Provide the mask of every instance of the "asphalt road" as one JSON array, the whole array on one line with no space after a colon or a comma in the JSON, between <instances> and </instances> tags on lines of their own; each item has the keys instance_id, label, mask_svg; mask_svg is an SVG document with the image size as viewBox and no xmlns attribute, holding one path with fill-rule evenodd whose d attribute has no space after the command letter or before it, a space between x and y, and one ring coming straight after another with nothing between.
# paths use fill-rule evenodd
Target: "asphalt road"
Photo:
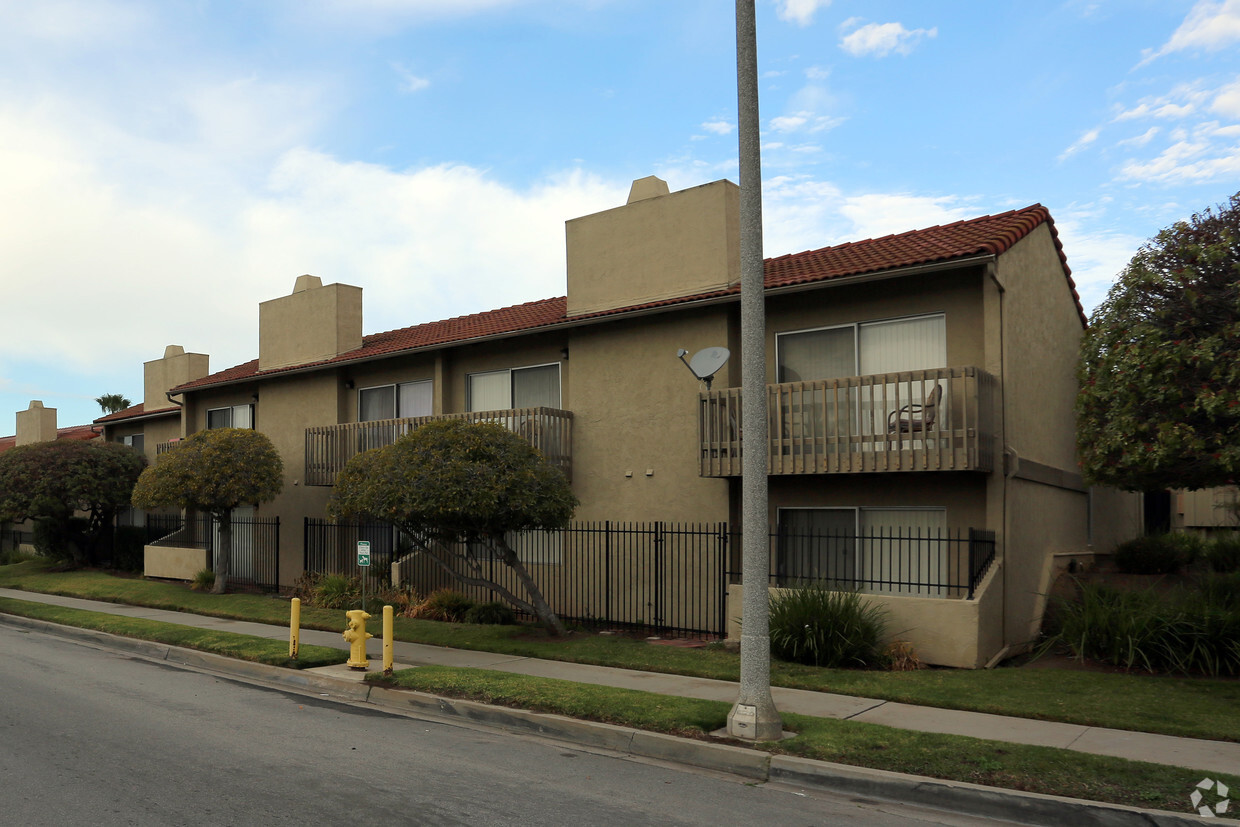
<instances>
[{"instance_id":1,"label":"asphalt road","mask_svg":"<svg viewBox=\"0 0 1240 827\"><path fill-rule=\"evenodd\" d=\"M415 824L420 825L782 825L978 825L990 822L888 803L859 801L772 785L749 785L737 779L587 751L537 739L425 720L254 685L154 662L44 634L0 627L0 823L30 825L275 825Z\"/></svg>"}]
</instances>

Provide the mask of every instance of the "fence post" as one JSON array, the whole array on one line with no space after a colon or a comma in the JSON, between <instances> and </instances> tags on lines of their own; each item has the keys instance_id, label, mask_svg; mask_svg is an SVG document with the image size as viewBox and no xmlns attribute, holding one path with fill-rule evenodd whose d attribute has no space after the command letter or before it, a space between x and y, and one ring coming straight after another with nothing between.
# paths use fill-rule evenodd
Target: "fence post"
<instances>
[{"instance_id":1,"label":"fence post","mask_svg":"<svg viewBox=\"0 0 1240 827\"><path fill-rule=\"evenodd\" d=\"M662 614L663 604L663 584L665 525L662 521L655 523L654 542L654 566L655 572L653 618L656 630L662 631L664 626Z\"/></svg>"},{"instance_id":2,"label":"fence post","mask_svg":"<svg viewBox=\"0 0 1240 827\"><path fill-rule=\"evenodd\" d=\"M719 579L720 588L719 592L718 633L722 639L727 637L727 600L729 581L727 558L728 554L728 543L727 522L719 522L717 526L717 533L719 561Z\"/></svg>"},{"instance_id":3,"label":"fence post","mask_svg":"<svg viewBox=\"0 0 1240 827\"><path fill-rule=\"evenodd\" d=\"M275 554L274 583L271 584L278 593L280 583L280 578L279 574L281 553L280 536L280 519L278 514L275 519Z\"/></svg>"},{"instance_id":4,"label":"fence post","mask_svg":"<svg viewBox=\"0 0 1240 827\"><path fill-rule=\"evenodd\" d=\"M612 623L612 593L611 570L611 537L610 520L604 522L604 541L605 551L604 558L605 580L606 587L605 594L605 606L606 618L608 623Z\"/></svg>"},{"instance_id":5,"label":"fence post","mask_svg":"<svg viewBox=\"0 0 1240 827\"><path fill-rule=\"evenodd\" d=\"M976 551L976 545L974 535L974 529L970 527L969 532L968 555L968 599L974 599L976 563L975 557Z\"/></svg>"}]
</instances>

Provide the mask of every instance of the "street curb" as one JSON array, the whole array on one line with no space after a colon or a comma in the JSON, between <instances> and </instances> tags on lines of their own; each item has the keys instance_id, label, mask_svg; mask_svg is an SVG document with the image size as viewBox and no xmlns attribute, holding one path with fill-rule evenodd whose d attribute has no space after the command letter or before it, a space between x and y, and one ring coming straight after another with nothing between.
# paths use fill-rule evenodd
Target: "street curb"
<instances>
[{"instance_id":1,"label":"street curb","mask_svg":"<svg viewBox=\"0 0 1240 827\"><path fill-rule=\"evenodd\" d=\"M1095 802L885 771L775 754L771 761L768 780L846 794L874 797L982 817L1036 824L1096 825L1100 827L1184 827L1212 822L1199 816Z\"/></svg>"},{"instance_id":2,"label":"street curb","mask_svg":"<svg viewBox=\"0 0 1240 827\"><path fill-rule=\"evenodd\" d=\"M2 613L0 623L86 641L148 658L234 677L303 690L321 690L347 702L372 704L396 711L417 713L441 721L459 721L544 737L583 746L722 772L761 782L776 782L839 794L872 797L962 814L1035 825L1069 823L1083 827L1186 827L1216 822L1198 816L1038 794L768 753L746 747L718 744L563 716L447 698L321 675Z\"/></svg>"}]
</instances>

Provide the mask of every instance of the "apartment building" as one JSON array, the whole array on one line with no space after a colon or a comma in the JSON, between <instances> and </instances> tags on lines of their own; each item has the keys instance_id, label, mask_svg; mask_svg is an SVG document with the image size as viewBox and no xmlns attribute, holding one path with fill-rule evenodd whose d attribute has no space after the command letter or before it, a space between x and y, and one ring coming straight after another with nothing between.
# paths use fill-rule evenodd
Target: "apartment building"
<instances>
[{"instance_id":1,"label":"apartment building","mask_svg":"<svg viewBox=\"0 0 1240 827\"><path fill-rule=\"evenodd\" d=\"M1005 213L766 260L767 446L772 528L772 586L814 579L866 590L889 609L893 629L933 663L978 667L1034 638L1052 576L1067 560L1140 531L1139 498L1084 486L1074 456L1074 362L1085 319L1053 221L1045 207L1035 205ZM267 433L284 457L284 493L254 513L280 517L280 580L289 583L302 571L305 517L323 517L336 474L354 453L388 443L430 417L499 421L528 439L567 474L580 501L578 520L740 523L739 197L736 185L721 181L673 193L654 177L636 180L625 206L566 221L567 295L364 336L362 288L300 276L290 294L260 304L258 359L210 374L205 356L170 350L148 370L144 405L99 420L109 439L141 439L151 460L181 437L212 426L252 427ZM706 388L676 356L722 347L732 352ZM537 568L571 568L574 551L564 546ZM732 583L721 611L738 616L740 584Z\"/></svg>"}]
</instances>

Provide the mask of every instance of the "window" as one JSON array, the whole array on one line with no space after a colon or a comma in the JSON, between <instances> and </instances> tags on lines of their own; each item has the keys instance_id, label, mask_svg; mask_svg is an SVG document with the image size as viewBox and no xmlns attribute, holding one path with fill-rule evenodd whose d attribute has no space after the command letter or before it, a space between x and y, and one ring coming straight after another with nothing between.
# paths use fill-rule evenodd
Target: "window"
<instances>
[{"instance_id":1,"label":"window","mask_svg":"<svg viewBox=\"0 0 1240 827\"><path fill-rule=\"evenodd\" d=\"M364 422L400 418L430 416L433 412L433 380L422 380L412 382L366 388L359 390L358 413L358 422Z\"/></svg>"},{"instance_id":2,"label":"window","mask_svg":"<svg viewBox=\"0 0 1240 827\"><path fill-rule=\"evenodd\" d=\"M207 410L207 429L232 427L247 429L253 429L253 405L248 404Z\"/></svg>"},{"instance_id":3,"label":"window","mask_svg":"<svg viewBox=\"0 0 1240 827\"><path fill-rule=\"evenodd\" d=\"M120 443L131 447L140 454L144 452L144 434L125 435L119 438Z\"/></svg>"},{"instance_id":4,"label":"window","mask_svg":"<svg viewBox=\"0 0 1240 827\"><path fill-rule=\"evenodd\" d=\"M945 508L786 508L778 511L777 579L780 586L810 581L841 589L856 588L870 593L934 597L946 597L949 572L945 525Z\"/></svg>"},{"instance_id":5,"label":"window","mask_svg":"<svg viewBox=\"0 0 1240 827\"><path fill-rule=\"evenodd\" d=\"M943 314L929 315L779 334L776 338L777 356L777 382L784 383L946 367L945 318Z\"/></svg>"},{"instance_id":6,"label":"window","mask_svg":"<svg viewBox=\"0 0 1240 827\"><path fill-rule=\"evenodd\" d=\"M947 366L944 314L921 316L778 334L776 338L776 379L779 384L934 369ZM910 403L921 404L934 389L936 381L913 382L911 391L902 386L867 383L848 387L847 404L822 408L823 402L817 395L786 411L788 429L797 430L819 426L821 433L847 435L873 435L886 433L889 413L896 408ZM874 446L862 442L862 450L871 450Z\"/></svg>"},{"instance_id":7,"label":"window","mask_svg":"<svg viewBox=\"0 0 1240 827\"><path fill-rule=\"evenodd\" d=\"M560 404L560 365L554 364L470 374L468 378L468 394L467 407L470 412L540 407L558 408Z\"/></svg>"}]
</instances>

